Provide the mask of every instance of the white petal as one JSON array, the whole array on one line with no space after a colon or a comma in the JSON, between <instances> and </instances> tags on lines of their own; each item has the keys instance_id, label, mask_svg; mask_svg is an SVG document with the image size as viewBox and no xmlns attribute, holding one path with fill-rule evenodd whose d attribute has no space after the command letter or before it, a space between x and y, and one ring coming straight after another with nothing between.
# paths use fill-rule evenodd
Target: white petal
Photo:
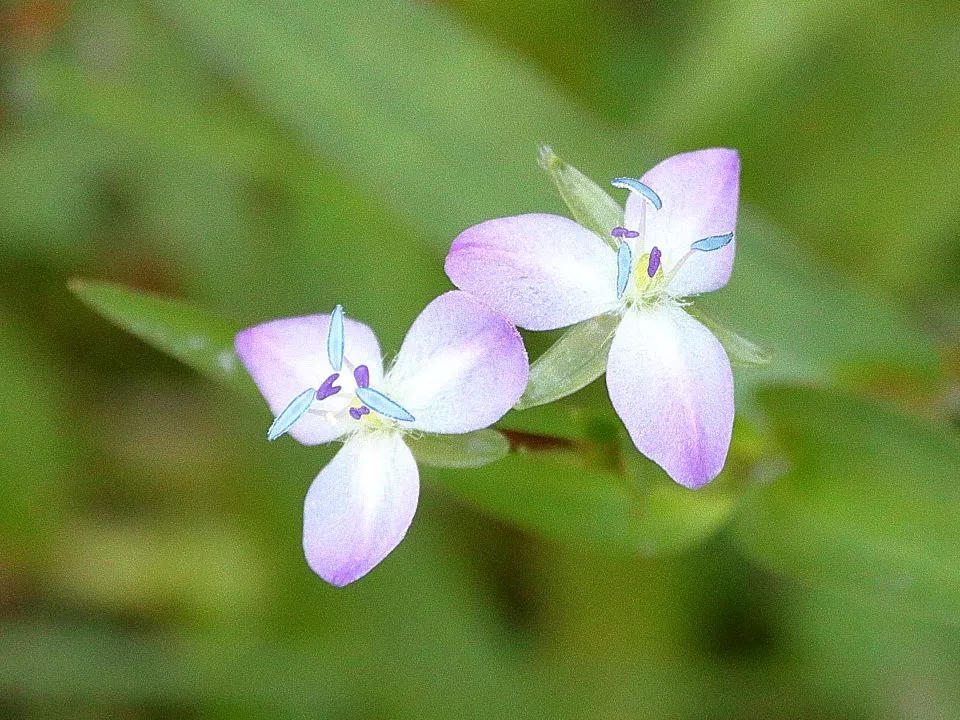
<instances>
[{"instance_id":1,"label":"white petal","mask_svg":"<svg viewBox=\"0 0 960 720\"><path fill-rule=\"evenodd\" d=\"M534 330L546 330L567 326L604 313L617 305L617 263L615 253L603 239L568 218L545 214L528 214L485 221L466 230L455 239L445 263L446 272L455 285L479 298L518 326Z\"/></svg>"},{"instance_id":2,"label":"white petal","mask_svg":"<svg viewBox=\"0 0 960 720\"><path fill-rule=\"evenodd\" d=\"M418 470L412 454L397 433L382 433L353 435L313 482L305 498L303 546L308 564L323 579L336 586L343 586L365 575L393 550L406 534L416 510L419 488Z\"/></svg>"},{"instance_id":3,"label":"white petal","mask_svg":"<svg viewBox=\"0 0 960 720\"><path fill-rule=\"evenodd\" d=\"M625 315L611 345L607 369L608 392L615 409L625 424L636 447L665 470L679 484L692 488L702 487L716 476L724 465L730 441L734 416L733 378L729 362L721 344L706 328L676 305L663 305L653 309L632 310Z\"/></svg>"},{"instance_id":4,"label":"white petal","mask_svg":"<svg viewBox=\"0 0 960 720\"><path fill-rule=\"evenodd\" d=\"M426 307L410 328L384 386L386 394L414 416L415 420L410 426L427 432L464 433L486 427L500 419L518 400L526 385L528 374L528 360L521 336L508 320L467 293L454 291L439 296Z\"/></svg>"},{"instance_id":5,"label":"white petal","mask_svg":"<svg viewBox=\"0 0 960 720\"><path fill-rule=\"evenodd\" d=\"M641 212L646 214L644 248L647 252L654 246L661 248L664 271L668 274L677 262L689 251L691 244L701 239L735 231L738 206L740 162L736 150L713 148L676 155L666 159L644 174L640 181L652 188L662 199L663 207L656 211L645 199L632 192L625 206L625 226L638 229ZM721 249L711 252L695 252L684 264L669 288L677 296L694 295L723 287L731 275L735 253L735 240Z\"/></svg>"}]
</instances>

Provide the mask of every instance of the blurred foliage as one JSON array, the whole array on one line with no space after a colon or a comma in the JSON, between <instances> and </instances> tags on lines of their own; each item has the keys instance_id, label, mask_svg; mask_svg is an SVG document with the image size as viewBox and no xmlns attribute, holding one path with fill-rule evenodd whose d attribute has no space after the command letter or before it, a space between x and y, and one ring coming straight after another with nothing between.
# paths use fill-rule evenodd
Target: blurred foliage
<instances>
[{"instance_id":1,"label":"blurred foliage","mask_svg":"<svg viewBox=\"0 0 960 720\"><path fill-rule=\"evenodd\" d=\"M16 0L0 8L0 490L0 715L7 717L531 717L946 718L960 716L960 532L957 528L960 302L960 23L952 2L697 0L681 4L632 0L484 0L236 3L225 0ZM302 494L334 449L263 442L269 414L231 392L250 383L197 337L226 345L233 327L277 316L327 310L338 302L375 328L389 356L420 309L444 288L442 257L455 233L484 218L526 211L564 212L562 204L536 163L541 140L595 180L637 173L672 152L715 144L743 153L743 209L734 279L704 307L775 352L771 369L737 369L739 413L728 467L704 492L686 492L634 451L609 406L602 379L561 402L510 414L501 424L515 452L490 466L458 470L422 467L423 501L408 538L372 575L341 591L327 587L306 568L300 548ZM228 384L211 383L97 316L67 292L68 278L79 276L162 293L175 320L138 325L139 335ZM123 290L113 294L113 320L130 311ZM557 335L528 335L533 358Z\"/></svg>"}]
</instances>

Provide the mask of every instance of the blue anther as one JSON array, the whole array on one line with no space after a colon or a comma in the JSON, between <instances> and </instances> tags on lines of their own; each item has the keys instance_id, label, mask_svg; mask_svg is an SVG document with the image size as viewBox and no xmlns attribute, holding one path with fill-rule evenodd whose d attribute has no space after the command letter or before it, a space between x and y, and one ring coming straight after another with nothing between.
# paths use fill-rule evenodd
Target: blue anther
<instances>
[{"instance_id":1,"label":"blue anther","mask_svg":"<svg viewBox=\"0 0 960 720\"><path fill-rule=\"evenodd\" d=\"M610 182L613 187L630 190L638 193L647 199L659 211L662 207L662 201L657 193L651 188L638 180L631 178L617 178Z\"/></svg>"},{"instance_id":2,"label":"blue anther","mask_svg":"<svg viewBox=\"0 0 960 720\"><path fill-rule=\"evenodd\" d=\"M269 441L275 440L281 436L305 414L313 402L317 392L317 388L310 388L297 395L276 418L268 430L267 437Z\"/></svg>"},{"instance_id":3,"label":"blue anther","mask_svg":"<svg viewBox=\"0 0 960 720\"><path fill-rule=\"evenodd\" d=\"M691 245L691 250L695 250L707 252L718 250L731 242L734 236L734 232L712 236L698 240Z\"/></svg>"},{"instance_id":4,"label":"blue anther","mask_svg":"<svg viewBox=\"0 0 960 720\"><path fill-rule=\"evenodd\" d=\"M415 420L414 416L397 403L382 393L369 387L357 387L355 391L356 395L363 404L381 415L400 421L410 422Z\"/></svg>"},{"instance_id":5,"label":"blue anther","mask_svg":"<svg viewBox=\"0 0 960 720\"><path fill-rule=\"evenodd\" d=\"M337 372L341 371L343 362L344 352L344 313L341 305L337 305L331 314L328 332L327 345L328 357L331 367Z\"/></svg>"},{"instance_id":6,"label":"blue anther","mask_svg":"<svg viewBox=\"0 0 960 720\"><path fill-rule=\"evenodd\" d=\"M629 281L632 269L632 252L629 245L625 242L621 242L617 252L617 266L618 270L617 281L617 298L620 299L624 294Z\"/></svg>"}]
</instances>

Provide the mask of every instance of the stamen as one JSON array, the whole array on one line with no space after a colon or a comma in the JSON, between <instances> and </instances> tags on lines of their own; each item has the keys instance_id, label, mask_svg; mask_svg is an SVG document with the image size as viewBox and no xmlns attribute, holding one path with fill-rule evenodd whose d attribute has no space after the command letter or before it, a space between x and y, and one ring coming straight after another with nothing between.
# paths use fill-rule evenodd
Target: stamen
<instances>
[{"instance_id":1,"label":"stamen","mask_svg":"<svg viewBox=\"0 0 960 720\"><path fill-rule=\"evenodd\" d=\"M382 393L369 387L358 387L355 392L362 403L378 413L386 417L401 421L410 422L415 420L414 416L397 403Z\"/></svg>"},{"instance_id":2,"label":"stamen","mask_svg":"<svg viewBox=\"0 0 960 720\"><path fill-rule=\"evenodd\" d=\"M267 437L270 442L281 436L305 414L313 403L317 390L310 388L297 395L276 418L268 430Z\"/></svg>"},{"instance_id":3,"label":"stamen","mask_svg":"<svg viewBox=\"0 0 960 720\"><path fill-rule=\"evenodd\" d=\"M338 393L343 388L340 386L334 386L333 383L339 378L339 373L333 373L322 383L316 394L316 400L321 401Z\"/></svg>"},{"instance_id":4,"label":"stamen","mask_svg":"<svg viewBox=\"0 0 960 720\"><path fill-rule=\"evenodd\" d=\"M622 239L625 238L632 239L640 236L638 231L629 230L623 227L618 226L611 231L611 235L616 238Z\"/></svg>"},{"instance_id":5,"label":"stamen","mask_svg":"<svg viewBox=\"0 0 960 720\"><path fill-rule=\"evenodd\" d=\"M651 188L638 180L630 178L617 178L610 182L613 187L635 191L644 197L659 211L662 207L662 201L656 192Z\"/></svg>"},{"instance_id":6,"label":"stamen","mask_svg":"<svg viewBox=\"0 0 960 720\"><path fill-rule=\"evenodd\" d=\"M691 244L691 250L697 250L705 252L715 251L729 244L734 236L733 232L720 235L716 235L701 239Z\"/></svg>"},{"instance_id":7,"label":"stamen","mask_svg":"<svg viewBox=\"0 0 960 720\"><path fill-rule=\"evenodd\" d=\"M366 388L369 387L369 380L370 376L368 367L365 365L358 365L354 371L354 377L358 387Z\"/></svg>"},{"instance_id":8,"label":"stamen","mask_svg":"<svg viewBox=\"0 0 960 720\"><path fill-rule=\"evenodd\" d=\"M661 264L661 252L658 247L654 246L651 251L649 257L647 271L648 278L653 278L656 274Z\"/></svg>"},{"instance_id":9,"label":"stamen","mask_svg":"<svg viewBox=\"0 0 960 720\"><path fill-rule=\"evenodd\" d=\"M344 314L342 306L338 304L333 311L330 317L327 342L328 358L331 366L335 371L339 372L342 368L344 353L344 322L343 318Z\"/></svg>"},{"instance_id":10,"label":"stamen","mask_svg":"<svg viewBox=\"0 0 960 720\"><path fill-rule=\"evenodd\" d=\"M617 254L617 265L618 269L617 282L617 298L619 299L623 297L629 281L632 270L632 252L629 245L625 242L621 242Z\"/></svg>"},{"instance_id":11,"label":"stamen","mask_svg":"<svg viewBox=\"0 0 960 720\"><path fill-rule=\"evenodd\" d=\"M365 415L369 414L370 410L364 406L360 406L359 408L353 407L350 408L349 411L350 416L355 420L359 420Z\"/></svg>"}]
</instances>

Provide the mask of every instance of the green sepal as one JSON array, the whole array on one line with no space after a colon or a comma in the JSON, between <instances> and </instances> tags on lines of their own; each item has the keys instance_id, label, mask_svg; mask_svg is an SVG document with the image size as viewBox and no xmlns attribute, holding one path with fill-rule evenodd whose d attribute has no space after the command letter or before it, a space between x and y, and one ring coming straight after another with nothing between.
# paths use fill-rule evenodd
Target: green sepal
<instances>
[{"instance_id":1,"label":"green sepal","mask_svg":"<svg viewBox=\"0 0 960 720\"><path fill-rule=\"evenodd\" d=\"M773 360L773 354L760 345L728 327L722 322L699 306L693 305L684 308L688 313L698 320L714 334L724 347L732 365L743 367L751 367L760 368L769 366Z\"/></svg>"},{"instance_id":2,"label":"green sepal","mask_svg":"<svg viewBox=\"0 0 960 720\"><path fill-rule=\"evenodd\" d=\"M426 434L419 436L407 436L405 441L419 463L438 468L478 468L504 458L510 451L509 441L503 434L492 429L483 429L463 434Z\"/></svg>"},{"instance_id":3,"label":"green sepal","mask_svg":"<svg viewBox=\"0 0 960 720\"><path fill-rule=\"evenodd\" d=\"M609 349L621 316L614 314L608 314L592 318L572 326L545 352L531 365L527 388L515 407L518 411L552 402L576 392L598 378L605 372Z\"/></svg>"},{"instance_id":4,"label":"green sepal","mask_svg":"<svg viewBox=\"0 0 960 720\"><path fill-rule=\"evenodd\" d=\"M603 189L574 167L563 161L549 146L542 144L539 148L539 162L555 186L575 221L603 238L613 249L617 249L618 243L610 234L613 229L623 224L623 208Z\"/></svg>"}]
</instances>

